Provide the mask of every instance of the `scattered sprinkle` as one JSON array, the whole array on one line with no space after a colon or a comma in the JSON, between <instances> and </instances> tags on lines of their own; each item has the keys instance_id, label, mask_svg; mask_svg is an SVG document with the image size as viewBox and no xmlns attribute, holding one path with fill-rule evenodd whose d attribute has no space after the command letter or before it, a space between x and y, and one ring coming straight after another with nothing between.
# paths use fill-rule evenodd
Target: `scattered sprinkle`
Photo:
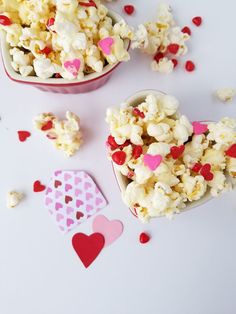
<instances>
[{"instance_id":1,"label":"scattered sprinkle","mask_svg":"<svg viewBox=\"0 0 236 314\"><path fill-rule=\"evenodd\" d=\"M181 31L184 33L189 34L187 35L191 36L191 30L188 26L184 26L186 27L183 27Z\"/></svg>"},{"instance_id":2,"label":"scattered sprinkle","mask_svg":"<svg viewBox=\"0 0 236 314\"><path fill-rule=\"evenodd\" d=\"M126 5L124 6L124 10L128 15L132 15L134 13L135 9L136 8L132 5Z\"/></svg>"},{"instance_id":3,"label":"scattered sprinkle","mask_svg":"<svg viewBox=\"0 0 236 314\"><path fill-rule=\"evenodd\" d=\"M150 241L150 236L146 233L144 232L140 234L139 239L140 243L143 244L144 244Z\"/></svg>"},{"instance_id":4,"label":"scattered sprinkle","mask_svg":"<svg viewBox=\"0 0 236 314\"><path fill-rule=\"evenodd\" d=\"M185 65L185 69L189 72L191 72L195 70L195 65L192 61L188 60L189 61L186 61Z\"/></svg>"},{"instance_id":5,"label":"scattered sprinkle","mask_svg":"<svg viewBox=\"0 0 236 314\"><path fill-rule=\"evenodd\" d=\"M25 142L27 139L28 138L32 135L31 134L29 131L18 131L17 134L18 132L18 137L20 141L21 142Z\"/></svg>"},{"instance_id":6,"label":"scattered sprinkle","mask_svg":"<svg viewBox=\"0 0 236 314\"><path fill-rule=\"evenodd\" d=\"M192 19L193 24L195 24L198 28L202 23L202 18L199 16L197 16Z\"/></svg>"}]
</instances>

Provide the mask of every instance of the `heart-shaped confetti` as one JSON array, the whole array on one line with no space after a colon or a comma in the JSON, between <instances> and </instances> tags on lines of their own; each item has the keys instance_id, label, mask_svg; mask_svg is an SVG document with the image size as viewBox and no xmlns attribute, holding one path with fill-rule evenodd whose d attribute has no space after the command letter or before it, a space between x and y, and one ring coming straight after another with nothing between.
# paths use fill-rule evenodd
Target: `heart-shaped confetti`
<instances>
[{"instance_id":1,"label":"heart-shaped confetti","mask_svg":"<svg viewBox=\"0 0 236 314\"><path fill-rule=\"evenodd\" d=\"M175 146L171 147L170 153L173 159L177 159L182 156L183 153L185 149L185 146L183 145L179 146Z\"/></svg>"},{"instance_id":2,"label":"heart-shaped confetti","mask_svg":"<svg viewBox=\"0 0 236 314\"><path fill-rule=\"evenodd\" d=\"M105 55L110 55L111 53L111 48L114 43L114 39L111 37L107 37L103 39L98 42L98 45L102 51Z\"/></svg>"},{"instance_id":3,"label":"heart-shaped confetti","mask_svg":"<svg viewBox=\"0 0 236 314\"><path fill-rule=\"evenodd\" d=\"M65 69L69 72L75 77L77 76L81 65L81 63L80 59L73 59L75 60L68 61L67 60L64 64Z\"/></svg>"},{"instance_id":4,"label":"heart-shaped confetti","mask_svg":"<svg viewBox=\"0 0 236 314\"><path fill-rule=\"evenodd\" d=\"M113 162L114 162L119 165L123 165L125 163L126 157L126 153L123 151L118 151L112 154L112 158Z\"/></svg>"},{"instance_id":5,"label":"heart-shaped confetti","mask_svg":"<svg viewBox=\"0 0 236 314\"><path fill-rule=\"evenodd\" d=\"M18 131L17 134L18 132L18 137L21 142L25 142L31 135L31 133L27 131Z\"/></svg>"},{"instance_id":6,"label":"heart-shaped confetti","mask_svg":"<svg viewBox=\"0 0 236 314\"><path fill-rule=\"evenodd\" d=\"M159 165L160 165L162 161L162 157L161 155L157 155L145 154L143 160L145 165L152 171L156 170Z\"/></svg>"},{"instance_id":7,"label":"heart-shaped confetti","mask_svg":"<svg viewBox=\"0 0 236 314\"><path fill-rule=\"evenodd\" d=\"M228 148L225 153L228 157L235 158L236 158L236 144L234 144Z\"/></svg>"},{"instance_id":8,"label":"heart-shaped confetti","mask_svg":"<svg viewBox=\"0 0 236 314\"><path fill-rule=\"evenodd\" d=\"M33 191L36 192L41 192L45 190L46 188L46 186L42 184L40 184L42 183L38 180L34 182L33 187Z\"/></svg>"},{"instance_id":9,"label":"heart-shaped confetti","mask_svg":"<svg viewBox=\"0 0 236 314\"><path fill-rule=\"evenodd\" d=\"M150 236L146 233L144 232L140 234L139 239L140 243L144 244L148 242L149 242L150 238Z\"/></svg>"},{"instance_id":10,"label":"heart-shaped confetti","mask_svg":"<svg viewBox=\"0 0 236 314\"><path fill-rule=\"evenodd\" d=\"M119 238L123 232L123 225L121 221L117 220L111 220L111 221L104 216L102 215L98 215L93 221L93 231L96 232L100 233L104 236L105 242L105 246L108 246Z\"/></svg>"},{"instance_id":11,"label":"heart-shaped confetti","mask_svg":"<svg viewBox=\"0 0 236 314\"><path fill-rule=\"evenodd\" d=\"M193 123L192 121L193 131L195 135L200 135L206 133L208 130L208 125L197 121L194 121Z\"/></svg>"},{"instance_id":12,"label":"heart-shaped confetti","mask_svg":"<svg viewBox=\"0 0 236 314\"><path fill-rule=\"evenodd\" d=\"M90 266L100 253L104 246L105 242L104 236L102 234L98 233L94 233L88 236L88 235L82 233L78 233L73 236L72 240L72 244L74 249L82 262L87 269Z\"/></svg>"}]
</instances>

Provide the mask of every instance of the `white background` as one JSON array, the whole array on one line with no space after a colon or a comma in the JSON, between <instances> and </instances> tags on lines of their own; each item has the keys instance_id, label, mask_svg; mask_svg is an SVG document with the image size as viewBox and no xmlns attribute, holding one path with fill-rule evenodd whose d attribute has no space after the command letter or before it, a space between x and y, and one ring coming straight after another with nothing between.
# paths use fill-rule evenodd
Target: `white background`
<instances>
[{"instance_id":1,"label":"white background","mask_svg":"<svg viewBox=\"0 0 236 314\"><path fill-rule=\"evenodd\" d=\"M104 146L109 129L104 121L106 107L117 105L134 92L148 88L158 89L176 96L181 101L181 111L192 120L216 120L224 116L236 117L236 103L224 105L213 98L213 91L219 87L236 86L236 59L235 54L236 4L234 0L217 1L203 0L194 1L174 0L171 3L177 20L181 26L190 24L194 35L189 43L190 51L186 57L195 61L197 68L194 73L186 73L181 67L169 76L152 73L149 68L150 58L133 51L131 61L119 67L107 85L92 93L80 95L59 95L46 93L12 82L6 77L1 64L0 89L1 93L0 108L1 121L0 126L1 160L0 169L0 314L7 314L134 314L210 314L236 314L236 255L235 251L236 227L236 191L224 195L203 206L180 215L173 220L157 219L147 225L143 225L132 216L122 202ZM43 205L43 193L32 193L32 183L37 179L46 184L55 169L79 169L88 171L96 180L110 204L101 213L110 218L120 219L124 224L124 234L112 246L105 249L89 269L85 269L73 250L71 244L72 235L77 232L91 233L91 219L64 237L57 229ZM84 145L75 157L66 160L61 152L55 151L50 142L38 132L33 130L32 120L39 112L51 111L62 117L66 110L71 110L81 117L84 136ZM137 10L135 16L126 18L132 25L154 18L157 0L138 0L133 2ZM12 189L22 190L27 196L18 208L10 210L5 207L5 193ZM25 144L18 141L16 132L21 129L32 130L32 136ZM145 230L153 237L147 246L141 246L138 240L139 233ZM205 21L201 28L191 26L191 17L201 15ZM109 6L120 12L125 0Z\"/></svg>"}]
</instances>

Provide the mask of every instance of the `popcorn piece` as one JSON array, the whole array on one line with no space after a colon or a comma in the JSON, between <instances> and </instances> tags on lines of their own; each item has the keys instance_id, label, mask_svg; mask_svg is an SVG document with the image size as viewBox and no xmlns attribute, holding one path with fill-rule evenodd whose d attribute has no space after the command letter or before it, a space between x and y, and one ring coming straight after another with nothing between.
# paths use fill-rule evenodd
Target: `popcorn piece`
<instances>
[{"instance_id":1,"label":"popcorn piece","mask_svg":"<svg viewBox=\"0 0 236 314\"><path fill-rule=\"evenodd\" d=\"M7 199L6 206L9 208L13 208L17 206L23 198L24 197L23 193L18 192L14 191L12 191L7 193Z\"/></svg>"},{"instance_id":2,"label":"popcorn piece","mask_svg":"<svg viewBox=\"0 0 236 314\"><path fill-rule=\"evenodd\" d=\"M80 147L82 143L82 137L80 129L80 120L78 116L71 112L67 111L66 114L66 120L60 120L55 116L51 113L44 113L35 118L34 123L36 128L46 133L46 136L54 142L54 146L59 150L63 150L68 157L73 156Z\"/></svg>"},{"instance_id":3,"label":"popcorn piece","mask_svg":"<svg viewBox=\"0 0 236 314\"><path fill-rule=\"evenodd\" d=\"M232 88L221 88L216 91L216 95L219 100L223 102L231 102L236 94L236 90Z\"/></svg>"}]
</instances>

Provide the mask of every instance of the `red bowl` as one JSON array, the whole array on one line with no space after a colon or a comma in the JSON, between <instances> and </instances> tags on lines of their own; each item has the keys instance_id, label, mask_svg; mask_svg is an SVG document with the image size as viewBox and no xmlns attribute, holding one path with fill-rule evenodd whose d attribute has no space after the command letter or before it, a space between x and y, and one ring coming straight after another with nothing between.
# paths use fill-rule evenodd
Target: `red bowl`
<instances>
[{"instance_id":1,"label":"red bowl","mask_svg":"<svg viewBox=\"0 0 236 314\"><path fill-rule=\"evenodd\" d=\"M2 58L5 71L7 75L12 81L23 84L30 85L39 89L43 91L56 93L69 94L86 93L97 89L105 84L111 76L113 72L117 67L120 63L120 62L110 65L105 66L101 73L96 73L96 72L86 75L83 79L70 81L63 78L56 78L42 79L36 76L32 76L24 77L18 73L14 70L11 64L12 58L9 52L10 48L9 44L6 41L6 36L4 31L0 31L1 51ZM120 15L112 11L109 11L109 15L115 23L116 23L123 19ZM124 40L126 50L128 50L130 46L130 41L127 39Z\"/></svg>"}]
</instances>

